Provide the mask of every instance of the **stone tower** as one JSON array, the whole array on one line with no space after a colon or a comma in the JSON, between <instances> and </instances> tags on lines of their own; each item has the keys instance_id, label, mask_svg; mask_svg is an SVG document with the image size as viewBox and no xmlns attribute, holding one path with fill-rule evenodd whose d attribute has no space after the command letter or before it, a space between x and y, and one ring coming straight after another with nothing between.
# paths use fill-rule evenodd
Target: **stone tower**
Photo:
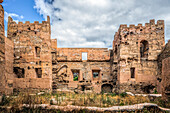
<instances>
[{"instance_id":1,"label":"stone tower","mask_svg":"<svg viewBox=\"0 0 170 113\"><path fill-rule=\"evenodd\" d=\"M127 25L120 25L118 32L116 32L113 43L114 57L114 64L116 64L114 69L112 69L116 72L115 76L117 76L118 81L119 85L124 84L135 84L142 83L156 85L157 79L157 56L159 55L165 44L164 39L164 21L159 19L155 25L155 20L150 20L150 23L146 23L143 27L141 23L136 26L131 24L128 28ZM121 88L127 90L125 89L127 88L123 87ZM125 85L123 86L127 86L129 85ZM130 89L129 86L128 89Z\"/></svg>"},{"instance_id":2,"label":"stone tower","mask_svg":"<svg viewBox=\"0 0 170 113\"><path fill-rule=\"evenodd\" d=\"M44 89L51 90L52 72L52 66L51 45L51 36L50 19L51 18L47 17L47 21L42 21L44 22L40 23L37 21L31 23L28 21L24 22L26 23L20 22L17 24L11 17L8 17L8 29L7 34L9 39L11 39L14 43L14 72L16 76L14 79L14 83L13 87L16 89L28 89L26 88L35 89Z\"/></svg>"}]
</instances>

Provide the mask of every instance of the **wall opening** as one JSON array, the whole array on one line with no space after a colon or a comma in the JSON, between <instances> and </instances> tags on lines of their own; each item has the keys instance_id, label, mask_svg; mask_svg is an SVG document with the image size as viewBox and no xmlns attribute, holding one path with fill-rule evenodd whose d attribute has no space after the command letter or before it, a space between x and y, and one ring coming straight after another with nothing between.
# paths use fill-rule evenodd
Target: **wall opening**
<instances>
[{"instance_id":1,"label":"wall opening","mask_svg":"<svg viewBox=\"0 0 170 113\"><path fill-rule=\"evenodd\" d=\"M115 51L114 52L116 56L117 54L117 44L115 47Z\"/></svg>"},{"instance_id":2,"label":"wall opening","mask_svg":"<svg viewBox=\"0 0 170 113\"><path fill-rule=\"evenodd\" d=\"M100 74L100 70L92 70L93 79L99 79Z\"/></svg>"},{"instance_id":3,"label":"wall opening","mask_svg":"<svg viewBox=\"0 0 170 113\"><path fill-rule=\"evenodd\" d=\"M82 85L81 87L81 91L85 91L85 85Z\"/></svg>"},{"instance_id":4,"label":"wall opening","mask_svg":"<svg viewBox=\"0 0 170 113\"><path fill-rule=\"evenodd\" d=\"M42 78L42 69L40 68L35 68L37 78Z\"/></svg>"},{"instance_id":5,"label":"wall opening","mask_svg":"<svg viewBox=\"0 0 170 113\"><path fill-rule=\"evenodd\" d=\"M135 78L135 68L130 68L131 74L131 78Z\"/></svg>"},{"instance_id":6,"label":"wall opening","mask_svg":"<svg viewBox=\"0 0 170 113\"><path fill-rule=\"evenodd\" d=\"M73 81L78 81L79 79L79 70L72 70L73 77Z\"/></svg>"},{"instance_id":7,"label":"wall opening","mask_svg":"<svg viewBox=\"0 0 170 113\"><path fill-rule=\"evenodd\" d=\"M41 49L40 47L35 47L36 57L40 57L40 53Z\"/></svg>"},{"instance_id":8,"label":"wall opening","mask_svg":"<svg viewBox=\"0 0 170 113\"><path fill-rule=\"evenodd\" d=\"M82 60L87 60L87 52L82 52Z\"/></svg>"},{"instance_id":9,"label":"wall opening","mask_svg":"<svg viewBox=\"0 0 170 113\"><path fill-rule=\"evenodd\" d=\"M140 43L140 54L141 58L146 58L147 59L148 58L149 46L148 41L144 40L143 39Z\"/></svg>"},{"instance_id":10,"label":"wall opening","mask_svg":"<svg viewBox=\"0 0 170 113\"><path fill-rule=\"evenodd\" d=\"M101 88L102 93L112 93L113 87L111 84L103 84Z\"/></svg>"},{"instance_id":11,"label":"wall opening","mask_svg":"<svg viewBox=\"0 0 170 113\"><path fill-rule=\"evenodd\" d=\"M13 71L17 76L17 78L24 78L25 71L24 68L15 67L14 66Z\"/></svg>"}]
</instances>

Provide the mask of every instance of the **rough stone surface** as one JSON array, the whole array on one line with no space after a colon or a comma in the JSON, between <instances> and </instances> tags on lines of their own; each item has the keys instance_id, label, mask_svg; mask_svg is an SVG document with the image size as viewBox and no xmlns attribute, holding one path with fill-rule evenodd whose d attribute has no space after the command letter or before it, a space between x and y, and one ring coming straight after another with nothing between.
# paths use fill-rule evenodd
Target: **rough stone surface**
<instances>
[{"instance_id":1,"label":"rough stone surface","mask_svg":"<svg viewBox=\"0 0 170 113\"><path fill-rule=\"evenodd\" d=\"M28 22L28 21L24 23L20 22L17 25L17 23L13 21L11 17L9 17L8 20L8 38L14 41L14 72L16 76L14 80L14 88L25 88L46 89L51 89L52 77L52 69L51 45L51 41L50 37L51 35L50 22L49 17L47 17L47 21L42 21L44 22L40 23L36 21L33 23Z\"/></svg>"},{"instance_id":2,"label":"rough stone surface","mask_svg":"<svg viewBox=\"0 0 170 113\"><path fill-rule=\"evenodd\" d=\"M150 20L150 23L146 23L143 27L141 23L136 26L131 24L128 28L127 25L120 25L118 32L116 32L113 43L113 68L114 76L117 76L118 81L120 85L124 84L121 88L120 90L127 89L126 83L131 84L137 84L142 83L146 84L156 85L157 65L157 57L160 53L161 51L164 47L165 42L164 41L164 21L162 20L158 20L156 25L154 20Z\"/></svg>"},{"instance_id":3,"label":"rough stone surface","mask_svg":"<svg viewBox=\"0 0 170 113\"><path fill-rule=\"evenodd\" d=\"M126 26L128 25L121 25L114 37L113 45L113 49L109 50L106 48L57 48L57 39L51 39L51 29L49 16L47 17L47 21L30 23L29 21L16 23L10 16L8 20L7 38L4 34L4 10L1 4L0 7L0 76L0 93L5 93L7 94L12 93L13 89L17 90L22 89L51 90L55 91L60 90L64 90L66 91L71 90L77 92L83 91L100 93L101 92L124 92L129 91L135 93L153 93L157 87L158 92L161 92L161 80L165 81L162 86L163 95L165 96L169 94L167 86L169 87L168 80L169 82L169 65L167 64L169 55L169 41L166 47L165 45L164 38L164 20L158 20L156 24L154 19L142 26L142 24Z\"/></svg>"},{"instance_id":4,"label":"rough stone surface","mask_svg":"<svg viewBox=\"0 0 170 113\"><path fill-rule=\"evenodd\" d=\"M112 80L112 77L110 71L110 61L109 63L110 58L110 54L107 48L58 48L55 57L56 61L57 59L57 64L53 64L53 87L54 89L59 88L65 88L63 89L72 88L77 88L81 90L92 90L96 92L97 93L101 92L101 85L105 83L104 82L111 84L113 84L113 82L110 83L108 82ZM75 81L73 79L73 71L76 70L79 72L78 79L79 80ZM96 70L99 71L99 76L96 78L93 77L93 70L96 71ZM82 52L87 52L87 60L82 60Z\"/></svg>"},{"instance_id":5,"label":"rough stone surface","mask_svg":"<svg viewBox=\"0 0 170 113\"><path fill-rule=\"evenodd\" d=\"M170 57L166 58L162 61L162 91L163 99L167 101L170 101Z\"/></svg>"},{"instance_id":6,"label":"rough stone surface","mask_svg":"<svg viewBox=\"0 0 170 113\"><path fill-rule=\"evenodd\" d=\"M10 38L5 37L4 32L4 10L1 4L0 6L0 94L5 93L5 94L9 94L12 93L13 89L13 75L14 77L13 70L13 50L14 46L12 40L8 39ZM2 4L2 1L1 2Z\"/></svg>"},{"instance_id":7,"label":"rough stone surface","mask_svg":"<svg viewBox=\"0 0 170 113\"><path fill-rule=\"evenodd\" d=\"M170 39L167 44L166 44L164 49L162 51L158 56L158 61L157 59L158 63L158 69L157 78L158 82L157 80L158 87L158 91L161 92L162 89L161 84L161 83L165 83L161 80L163 79L162 76L163 76L162 72L164 71L164 73L166 69L167 71L170 67L167 67L163 69L162 67L163 63L163 60L170 57ZM166 63L165 61L164 63Z\"/></svg>"}]
</instances>

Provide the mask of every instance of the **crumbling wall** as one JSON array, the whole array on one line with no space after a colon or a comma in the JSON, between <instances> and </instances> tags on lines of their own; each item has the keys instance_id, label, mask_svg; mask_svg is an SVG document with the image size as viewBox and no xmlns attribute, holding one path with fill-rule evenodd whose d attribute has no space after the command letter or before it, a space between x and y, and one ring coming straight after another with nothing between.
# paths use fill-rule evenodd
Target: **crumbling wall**
<instances>
[{"instance_id":1,"label":"crumbling wall","mask_svg":"<svg viewBox=\"0 0 170 113\"><path fill-rule=\"evenodd\" d=\"M150 20L150 23L146 23L143 27L141 23L136 26L131 24L128 28L127 25L120 25L118 32L116 32L113 43L113 61L116 66L114 66L113 70L115 70L117 75L118 82L121 84L131 83L134 84L143 83L148 83L152 85L156 84L157 66L157 57L163 48L165 43L164 40L164 21L162 20L158 20L156 25L154 20Z\"/></svg>"},{"instance_id":2,"label":"crumbling wall","mask_svg":"<svg viewBox=\"0 0 170 113\"><path fill-rule=\"evenodd\" d=\"M42 21L44 22L40 23L37 21L33 22L35 23L29 23L31 22L27 21L24 23L20 22L17 24L10 16L8 19L8 38L11 39L14 43L14 69L13 69L16 76L14 84L14 88L42 88L51 89L52 77L52 67L51 46L51 36L50 19L51 18L47 17L47 21ZM23 85L19 85L24 83L28 83L27 87ZM45 81L43 80L46 79Z\"/></svg>"},{"instance_id":3,"label":"crumbling wall","mask_svg":"<svg viewBox=\"0 0 170 113\"><path fill-rule=\"evenodd\" d=\"M110 53L107 49L101 48L58 48L57 51L58 49L56 56L57 62L58 63L53 65L53 79L54 85L53 83L54 88L65 89L78 89L84 91L84 90L88 90L93 91L97 93L101 92L101 85L110 81L110 84L113 84L112 79L112 77L110 73ZM82 60L82 52L87 52L87 60ZM76 71L78 74L79 72L78 79L79 80L74 81L74 76L73 72ZM93 75L95 73L97 73L99 74L95 79Z\"/></svg>"},{"instance_id":4,"label":"crumbling wall","mask_svg":"<svg viewBox=\"0 0 170 113\"><path fill-rule=\"evenodd\" d=\"M162 92L161 89L162 89L161 85L162 79L162 61L166 58L170 57L170 41L169 39L168 43L167 43L162 51L158 56L158 61L157 59L158 65L158 69L157 78L158 92Z\"/></svg>"},{"instance_id":5,"label":"crumbling wall","mask_svg":"<svg viewBox=\"0 0 170 113\"><path fill-rule=\"evenodd\" d=\"M4 89L5 81L5 77L4 79L5 75L5 43L4 28L4 10L2 6L3 5L0 5L0 73L1 71L0 76L0 81L1 79L0 84L0 93L4 91L1 91ZM0 1L1 4L2 2L3 1Z\"/></svg>"},{"instance_id":6,"label":"crumbling wall","mask_svg":"<svg viewBox=\"0 0 170 113\"><path fill-rule=\"evenodd\" d=\"M91 61L109 61L110 59L110 54L107 48L57 48L58 55L57 60L60 61L82 61L82 53L85 52L87 53L87 57L88 59L86 60Z\"/></svg>"},{"instance_id":7,"label":"crumbling wall","mask_svg":"<svg viewBox=\"0 0 170 113\"><path fill-rule=\"evenodd\" d=\"M163 99L169 102L170 100L170 81L169 83L170 79L170 57L166 58L162 61L162 95Z\"/></svg>"},{"instance_id":8,"label":"crumbling wall","mask_svg":"<svg viewBox=\"0 0 170 113\"><path fill-rule=\"evenodd\" d=\"M162 51L158 56L158 69L157 78L158 82L157 83L159 87L158 88L158 92L161 92L162 94L163 99L168 100L170 97L169 98L170 92L170 88L169 90L170 84L169 85L170 75L170 64L169 66L170 62L170 41L169 39L168 43L167 43Z\"/></svg>"},{"instance_id":9,"label":"crumbling wall","mask_svg":"<svg viewBox=\"0 0 170 113\"><path fill-rule=\"evenodd\" d=\"M6 94L11 94L13 91L13 76L14 78L13 69L13 47L14 49L13 43L10 39L6 38L4 34L5 34L4 31L4 10L1 4L0 6L0 95L1 93ZM1 0L0 3L4 2Z\"/></svg>"}]
</instances>

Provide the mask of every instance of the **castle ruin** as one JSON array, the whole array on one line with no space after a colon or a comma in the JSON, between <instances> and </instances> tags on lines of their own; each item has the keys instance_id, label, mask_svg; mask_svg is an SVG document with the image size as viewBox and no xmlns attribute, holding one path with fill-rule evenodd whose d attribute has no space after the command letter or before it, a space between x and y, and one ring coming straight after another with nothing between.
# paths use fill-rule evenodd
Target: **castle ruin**
<instances>
[{"instance_id":1,"label":"castle ruin","mask_svg":"<svg viewBox=\"0 0 170 113\"><path fill-rule=\"evenodd\" d=\"M124 92L129 91L135 93L153 93L154 89L161 93L161 92L169 98L169 80L170 72L169 74L170 67L168 62L170 62L170 40L165 47L164 34L164 20L158 20L156 24L154 19L144 25L141 24L136 25L121 25L115 34L113 42L113 48L109 50L106 48L57 48L57 39L51 39L51 33L50 16L47 17L47 21L30 23L29 21L16 23L11 17L8 17L8 22L7 37L5 37L4 28L4 11L2 5L0 5L0 77L0 93L10 94L14 91L27 90L27 89L39 91L49 91L66 90L87 91L95 93L106 92ZM4 0L0 0L1 4Z\"/></svg>"}]
</instances>

